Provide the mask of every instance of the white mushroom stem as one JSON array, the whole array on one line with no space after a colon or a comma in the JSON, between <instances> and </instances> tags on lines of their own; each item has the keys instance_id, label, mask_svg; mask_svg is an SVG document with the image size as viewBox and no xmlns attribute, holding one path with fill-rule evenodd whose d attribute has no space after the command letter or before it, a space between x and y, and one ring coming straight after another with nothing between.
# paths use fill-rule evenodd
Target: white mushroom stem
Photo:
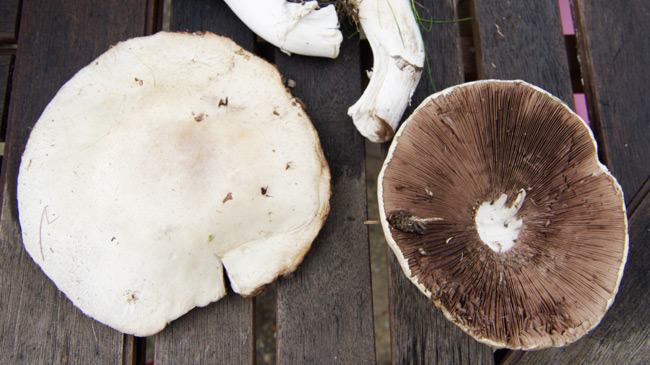
<instances>
[{"instance_id":1,"label":"white mushroom stem","mask_svg":"<svg viewBox=\"0 0 650 365\"><path fill-rule=\"evenodd\" d=\"M357 129L372 142L384 142L391 139L419 81L424 63L424 47L419 28L413 14L410 0L358 0L357 4L359 21L372 49L374 58L372 76L369 84L361 97L348 111Z\"/></svg>"},{"instance_id":2,"label":"white mushroom stem","mask_svg":"<svg viewBox=\"0 0 650 365\"><path fill-rule=\"evenodd\" d=\"M335 8L332 4L320 9L317 1L291 2L284 0L225 0L226 3L239 18L252 30L259 36L288 54L295 53L301 55L334 58L338 57L342 37Z\"/></svg>"},{"instance_id":3,"label":"white mushroom stem","mask_svg":"<svg viewBox=\"0 0 650 365\"><path fill-rule=\"evenodd\" d=\"M476 228L482 241L495 252L506 252L514 246L519 234L519 231L523 224L523 220L517 217L518 212L521 207L526 196L526 191L521 189L510 207L505 206L508 196L502 193L497 200L483 202L476 211L475 220Z\"/></svg>"}]
</instances>

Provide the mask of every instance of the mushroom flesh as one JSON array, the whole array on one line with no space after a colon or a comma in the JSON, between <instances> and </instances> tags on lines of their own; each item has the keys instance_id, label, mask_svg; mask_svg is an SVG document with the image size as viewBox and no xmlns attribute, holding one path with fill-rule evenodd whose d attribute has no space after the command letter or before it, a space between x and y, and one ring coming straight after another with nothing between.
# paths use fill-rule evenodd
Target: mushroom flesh
<instances>
[{"instance_id":1,"label":"mushroom flesh","mask_svg":"<svg viewBox=\"0 0 650 365\"><path fill-rule=\"evenodd\" d=\"M360 0L356 2L359 22L370 44L373 54L373 67L369 83L359 100L349 108L348 113L361 134L373 142L383 142L390 141L419 82L424 64L424 47L420 31L411 8L411 2L407 0L388 0L384 1Z\"/></svg>"},{"instance_id":2,"label":"mushroom flesh","mask_svg":"<svg viewBox=\"0 0 650 365\"><path fill-rule=\"evenodd\" d=\"M334 5L330 5L320 8L317 1L290 2L285 0L224 0L231 9L249 28L266 41L274 45L287 54L293 53L308 56L336 58L343 38L339 28L338 17Z\"/></svg>"}]
</instances>

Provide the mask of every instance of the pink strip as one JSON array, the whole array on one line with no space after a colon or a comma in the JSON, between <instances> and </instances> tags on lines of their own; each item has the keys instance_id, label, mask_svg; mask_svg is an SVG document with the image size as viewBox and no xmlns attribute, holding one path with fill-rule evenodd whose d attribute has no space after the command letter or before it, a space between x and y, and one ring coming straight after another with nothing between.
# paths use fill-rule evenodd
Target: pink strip
<instances>
[{"instance_id":1,"label":"pink strip","mask_svg":"<svg viewBox=\"0 0 650 365\"><path fill-rule=\"evenodd\" d=\"M575 107L576 114L577 114L588 124L589 124L589 120L587 107L585 94L583 93L577 93L573 95L574 99Z\"/></svg>"},{"instance_id":2,"label":"pink strip","mask_svg":"<svg viewBox=\"0 0 650 365\"><path fill-rule=\"evenodd\" d=\"M570 4L570 0L559 0L559 4L561 20L562 24L563 32L566 35L574 35L575 33L572 17L571 9Z\"/></svg>"}]
</instances>

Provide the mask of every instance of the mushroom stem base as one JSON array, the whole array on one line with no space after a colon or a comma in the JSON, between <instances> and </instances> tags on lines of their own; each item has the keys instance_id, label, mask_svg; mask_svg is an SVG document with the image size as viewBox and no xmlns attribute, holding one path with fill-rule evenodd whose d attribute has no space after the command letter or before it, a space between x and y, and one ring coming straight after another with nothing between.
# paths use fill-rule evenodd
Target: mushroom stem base
<instances>
[{"instance_id":1,"label":"mushroom stem base","mask_svg":"<svg viewBox=\"0 0 650 365\"><path fill-rule=\"evenodd\" d=\"M521 189L510 207L505 206L508 196L502 193L497 200L483 202L476 211L475 222L477 230L482 241L495 252L503 252L507 251L513 247L518 237L520 228L524 224L521 218L517 219L517 214L522 205L526 195L525 189Z\"/></svg>"}]
</instances>

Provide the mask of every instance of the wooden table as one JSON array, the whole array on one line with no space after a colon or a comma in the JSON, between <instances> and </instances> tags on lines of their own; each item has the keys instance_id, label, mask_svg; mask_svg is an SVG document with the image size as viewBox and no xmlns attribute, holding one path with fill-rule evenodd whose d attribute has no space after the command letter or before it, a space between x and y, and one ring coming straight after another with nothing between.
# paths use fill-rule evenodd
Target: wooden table
<instances>
[{"instance_id":1,"label":"wooden table","mask_svg":"<svg viewBox=\"0 0 650 365\"><path fill-rule=\"evenodd\" d=\"M578 51L591 124L600 145L600 158L612 171L624 189L629 217L630 248L628 262L617 300L597 329L570 347L532 352L498 351L478 343L450 323L403 276L396 261L389 255L390 328L393 363L611 363L650 362L650 77L650 1L575 0L573 6ZM3 101L2 132L6 134L1 183L3 189L0 229L0 364L27 363L141 363L141 340L117 332L85 316L70 303L43 274L22 248L16 205L16 177L21 155L31 128L59 87L81 68L117 41L153 33L161 28L161 0L91 0L71 1L0 0L0 95ZM263 44L218 0L173 0L171 30L210 31L230 37L244 47L273 61L284 75L298 83L292 92L306 103L306 109L318 131L331 168L333 193L331 214L308 256L293 278L277 281L277 362L284 364L315 363L375 363L375 355L366 215L366 189L364 142L345 113L362 92L362 64L368 64L368 52L354 36L344 41L338 60L290 57ZM465 23L433 24L433 31L423 32L431 71L430 81L426 73L412 100L416 104L434 91L475 78L523 79L548 90L573 106L572 91L583 86L570 80L577 67L568 56L556 1L419 0L434 20L453 19L469 14L473 19ZM218 302L192 311L155 336L155 363L249 364L255 360L254 322L255 300L230 295Z\"/></svg>"}]
</instances>

